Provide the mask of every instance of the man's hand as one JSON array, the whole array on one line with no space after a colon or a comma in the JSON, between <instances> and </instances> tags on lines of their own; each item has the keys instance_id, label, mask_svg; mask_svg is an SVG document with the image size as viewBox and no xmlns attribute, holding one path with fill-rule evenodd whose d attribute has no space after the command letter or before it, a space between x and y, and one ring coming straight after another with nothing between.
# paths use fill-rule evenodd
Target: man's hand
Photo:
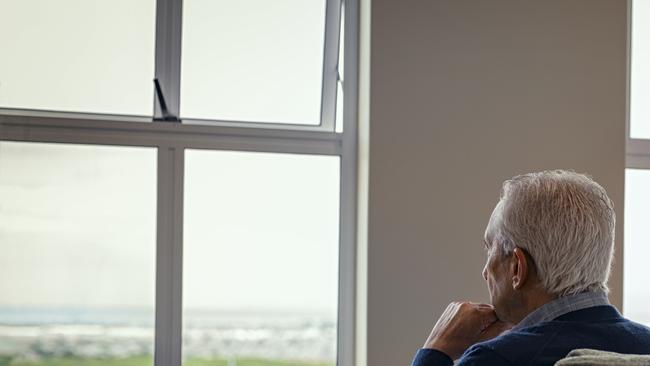
<instances>
[{"instance_id":1,"label":"man's hand","mask_svg":"<svg viewBox=\"0 0 650 366\"><path fill-rule=\"evenodd\" d=\"M446 309L434 327L423 348L432 348L443 352L455 360L459 358L469 347L478 342L493 338L511 327L507 324L499 321L493 307L487 304L479 304L467 302L452 302Z\"/></svg>"}]
</instances>

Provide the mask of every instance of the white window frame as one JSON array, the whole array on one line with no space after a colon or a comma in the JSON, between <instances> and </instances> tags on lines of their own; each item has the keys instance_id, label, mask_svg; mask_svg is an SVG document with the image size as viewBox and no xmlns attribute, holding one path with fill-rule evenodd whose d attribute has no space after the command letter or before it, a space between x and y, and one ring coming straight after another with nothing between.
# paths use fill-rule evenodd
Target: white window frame
<instances>
[{"instance_id":1,"label":"white window frame","mask_svg":"<svg viewBox=\"0 0 650 366\"><path fill-rule=\"evenodd\" d=\"M0 109L0 140L7 141L157 147L157 231L154 366L180 366L182 362L183 205L184 149L203 149L327 155L340 157L340 201L339 276L337 356L337 366L353 366L355 361L356 245L358 45L358 0L327 0L321 120L318 126L222 121L185 120L181 123L153 122L147 117L9 109ZM169 113L179 116L180 107L180 80L182 0L157 0L155 74L162 85ZM338 81L339 23L343 1L345 1L344 44L345 82ZM345 125L342 133L335 132L337 82L342 82L344 103L343 114ZM155 103L154 117L160 116L159 106Z\"/></svg>"}]
</instances>

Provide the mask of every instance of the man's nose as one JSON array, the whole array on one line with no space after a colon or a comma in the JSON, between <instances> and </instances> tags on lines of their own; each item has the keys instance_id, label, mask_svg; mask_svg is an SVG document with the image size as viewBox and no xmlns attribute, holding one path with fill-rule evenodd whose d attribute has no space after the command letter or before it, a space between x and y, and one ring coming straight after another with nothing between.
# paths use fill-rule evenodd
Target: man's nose
<instances>
[{"instance_id":1,"label":"man's nose","mask_svg":"<svg viewBox=\"0 0 650 366\"><path fill-rule=\"evenodd\" d=\"M484 267L482 273L483 277L487 282L487 262Z\"/></svg>"}]
</instances>

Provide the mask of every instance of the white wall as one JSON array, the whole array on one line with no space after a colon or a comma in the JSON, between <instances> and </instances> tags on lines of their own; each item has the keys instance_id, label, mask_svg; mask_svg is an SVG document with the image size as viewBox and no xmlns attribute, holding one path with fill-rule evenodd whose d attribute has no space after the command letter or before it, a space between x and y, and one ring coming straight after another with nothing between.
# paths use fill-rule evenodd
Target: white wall
<instances>
[{"instance_id":1,"label":"white wall","mask_svg":"<svg viewBox=\"0 0 650 366\"><path fill-rule=\"evenodd\" d=\"M608 190L618 209L617 261L611 282L613 302L620 306L622 285L621 252L624 173L626 46L627 1L617 0L473 0L373 0L371 17L369 190L368 233L367 363L372 366L407 365L447 303L456 299L488 300L481 273L484 257L481 237L493 206L498 199L501 182L516 174L544 169L565 168L589 173Z\"/></svg>"}]
</instances>

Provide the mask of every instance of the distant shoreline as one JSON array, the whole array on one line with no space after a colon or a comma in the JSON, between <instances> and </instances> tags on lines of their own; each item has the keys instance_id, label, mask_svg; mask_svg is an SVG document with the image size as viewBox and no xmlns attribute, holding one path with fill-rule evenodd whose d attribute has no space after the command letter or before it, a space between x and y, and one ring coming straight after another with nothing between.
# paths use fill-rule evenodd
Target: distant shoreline
<instances>
[{"instance_id":1,"label":"distant shoreline","mask_svg":"<svg viewBox=\"0 0 650 366\"><path fill-rule=\"evenodd\" d=\"M0 355L14 355L11 357L38 358L48 354L54 357L71 356L85 358L116 358L133 357L153 354L154 316L152 309L123 309L53 308L21 309L0 307ZM335 319L318 314L265 313L246 311L203 311L186 311L184 322L183 352L187 357L210 358L231 356L270 359L290 359L311 360L315 362L329 362L336 359L337 324Z\"/></svg>"}]
</instances>

